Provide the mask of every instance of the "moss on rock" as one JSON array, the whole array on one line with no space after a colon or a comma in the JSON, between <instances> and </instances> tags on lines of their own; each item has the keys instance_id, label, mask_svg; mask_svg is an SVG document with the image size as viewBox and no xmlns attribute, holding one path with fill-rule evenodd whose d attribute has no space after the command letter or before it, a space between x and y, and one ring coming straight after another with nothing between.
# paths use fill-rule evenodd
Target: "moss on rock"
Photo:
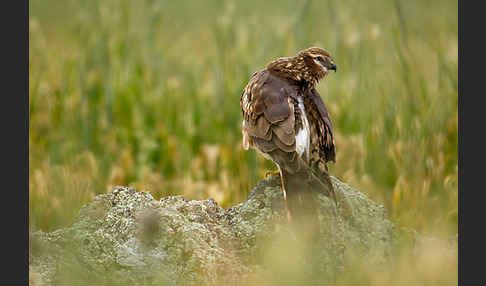
<instances>
[{"instance_id":1,"label":"moss on rock","mask_svg":"<svg viewBox=\"0 0 486 286\"><path fill-rule=\"evenodd\" d=\"M346 268L349 257L357 255L376 263L386 262L398 240L399 231L387 218L384 207L376 204L361 193L333 177L333 185L340 195L340 206L335 214L333 201L323 195L316 196L320 206L319 215L319 237L312 244L303 248L287 226L283 197L278 175L258 182L249 196L248 200L225 210L212 199L200 201L187 200L182 196L165 197L158 201L148 193L124 187L117 187L110 193L97 196L92 202L81 209L75 222L70 226L50 233L38 232L31 233L30 278L40 285L78 285L89 283L99 285L122 285L135 283L139 285L236 285L269 277L276 281L280 279L303 279L317 274L320 280L330 280ZM292 262L284 265L285 260Z\"/></svg>"}]
</instances>

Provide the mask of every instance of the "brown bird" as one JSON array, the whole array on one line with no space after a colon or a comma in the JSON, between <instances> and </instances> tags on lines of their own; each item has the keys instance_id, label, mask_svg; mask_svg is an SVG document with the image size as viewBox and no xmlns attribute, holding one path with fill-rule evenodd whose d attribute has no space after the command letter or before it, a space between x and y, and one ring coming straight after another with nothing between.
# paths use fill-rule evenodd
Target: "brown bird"
<instances>
[{"instance_id":1,"label":"brown bird","mask_svg":"<svg viewBox=\"0 0 486 286\"><path fill-rule=\"evenodd\" d=\"M272 61L264 69L254 73L245 88L240 100L243 116L242 128L243 138L243 146L246 150L250 147L255 149L265 157L275 162L278 167L280 175L289 218L298 213L302 214L315 215L314 203L311 195L314 191L324 193L336 200L335 194L327 170L327 161L335 162L335 144L333 136L332 123L325 105L320 95L316 89L318 82L329 74L332 69L336 72L337 68L330 54L321 48L313 47L301 51L292 57L279 58Z\"/></svg>"}]
</instances>

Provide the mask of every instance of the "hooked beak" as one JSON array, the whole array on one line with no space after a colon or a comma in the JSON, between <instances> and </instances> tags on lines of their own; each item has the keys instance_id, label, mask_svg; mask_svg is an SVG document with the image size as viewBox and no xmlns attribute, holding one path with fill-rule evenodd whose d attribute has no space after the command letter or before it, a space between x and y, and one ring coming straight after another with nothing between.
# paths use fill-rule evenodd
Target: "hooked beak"
<instances>
[{"instance_id":1,"label":"hooked beak","mask_svg":"<svg viewBox=\"0 0 486 286\"><path fill-rule=\"evenodd\" d=\"M335 70L333 71L337 72L337 66L333 63L335 62L331 62L330 65L329 69L331 70Z\"/></svg>"}]
</instances>

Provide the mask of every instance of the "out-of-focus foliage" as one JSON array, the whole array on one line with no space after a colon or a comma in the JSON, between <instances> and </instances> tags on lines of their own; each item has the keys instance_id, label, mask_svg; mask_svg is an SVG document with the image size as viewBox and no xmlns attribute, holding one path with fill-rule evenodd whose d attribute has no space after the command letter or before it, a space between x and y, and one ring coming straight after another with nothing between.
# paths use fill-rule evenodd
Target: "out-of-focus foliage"
<instances>
[{"instance_id":1,"label":"out-of-focus foliage","mask_svg":"<svg viewBox=\"0 0 486 286\"><path fill-rule=\"evenodd\" d=\"M276 57L289 56L304 48L318 46L331 51L339 70L321 82L318 88L329 109L336 134L337 163L330 166L330 172L386 206L393 221L424 233L453 234L457 233L457 158L458 46L457 3L453 1L290 1L195 1L115 0L93 1L31 0L29 22L29 101L30 105L29 168L29 222L32 227L50 230L70 223L80 208L96 194L103 193L115 185L131 185L139 189L148 190L157 198L174 194L183 194L192 199L213 198L226 207L245 200L248 190L274 166L253 151L244 151L241 146L241 115L238 99L251 74Z\"/></svg>"}]
</instances>

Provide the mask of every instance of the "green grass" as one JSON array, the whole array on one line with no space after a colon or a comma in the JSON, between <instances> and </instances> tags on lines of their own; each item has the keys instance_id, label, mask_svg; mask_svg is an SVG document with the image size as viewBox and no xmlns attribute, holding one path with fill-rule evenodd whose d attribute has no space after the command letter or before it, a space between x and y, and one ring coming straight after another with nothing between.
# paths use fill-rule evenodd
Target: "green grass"
<instances>
[{"instance_id":1,"label":"green grass","mask_svg":"<svg viewBox=\"0 0 486 286\"><path fill-rule=\"evenodd\" d=\"M276 168L253 151L244 151L241 146L241 117L239 97L251 74L276 57L293 55L301 49L317 45L329 50L334 57L339 71L320 83L318 88L329 109L336 133L337 163L330 166L331 173L386 206L394 222L427 234L450 235L457 233L457 106L458 98L457 75L457 3L453 1L301 1L148 1L79 1L31 0L29 22L30 184L29 223L32 228L51 230L70 223L81 206L97 194L107 192L113 185L131 185L151 192L156 197L182 193L193 199L213 197L226 208L244 200L248 192L267 170Z\"/></svg>"}]
</instances>

